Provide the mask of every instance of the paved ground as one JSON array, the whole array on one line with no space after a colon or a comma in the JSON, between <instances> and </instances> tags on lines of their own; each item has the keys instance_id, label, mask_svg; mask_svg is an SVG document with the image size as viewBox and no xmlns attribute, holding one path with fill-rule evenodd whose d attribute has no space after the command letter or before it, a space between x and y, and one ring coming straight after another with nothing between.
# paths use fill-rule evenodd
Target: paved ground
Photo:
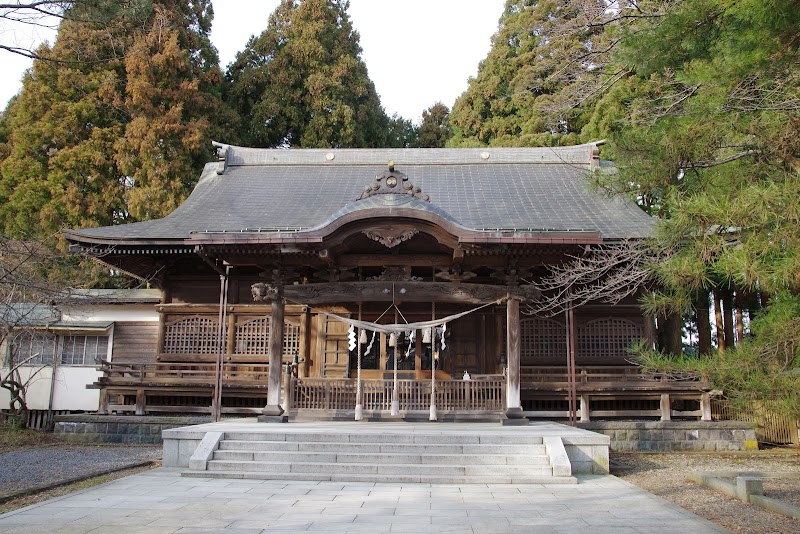
<instances>
[{"instance_id":1,"label":"paved ground","mask_svg":"<svg viewBox=\"0 0 800 534\"><path fill-rule=\"evenodd\" d=\"M102 533L243 532L406 532L413 533L466 532L500 534L506 532L625 534L632 533L717 533L726 531L701 518L612 476L579 476L580 485L433 485L429 484L301 482L181 478L178 470L162 468L118 480L5 514L0 516L0 532L31 533Z\"/></svg>"}]
</instances>

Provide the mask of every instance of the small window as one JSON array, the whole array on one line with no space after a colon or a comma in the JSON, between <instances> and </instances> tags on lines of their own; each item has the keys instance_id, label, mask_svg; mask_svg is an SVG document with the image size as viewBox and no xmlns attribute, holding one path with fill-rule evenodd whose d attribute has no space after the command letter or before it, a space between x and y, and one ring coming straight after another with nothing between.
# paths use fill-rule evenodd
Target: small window
<instances>
[{"instance_id":1,"label":"small window","mask_svg":"<svg viewBox=\"0 0 800 534\"><path fill-rule=\"evenodd\" d=\"M108 342L108 336L85 335L76 335L74 336L64 336L60 361L62 365L94 365L96 359L107 360Z\"/></svg>"},{"instance_id":2,"label":"small window","mask_svg":"<svg viewBox=\"0 0 800 534\"><path fill-rule=\"evenodd\" d=\"M51 365L53 364L57 350L58 342L58 336L48 333L32 331L23 331L14 336L13 342L11 342L6 364L10 367L12 365L28 365L32 366Z\"/></svg>"}]
</instances>

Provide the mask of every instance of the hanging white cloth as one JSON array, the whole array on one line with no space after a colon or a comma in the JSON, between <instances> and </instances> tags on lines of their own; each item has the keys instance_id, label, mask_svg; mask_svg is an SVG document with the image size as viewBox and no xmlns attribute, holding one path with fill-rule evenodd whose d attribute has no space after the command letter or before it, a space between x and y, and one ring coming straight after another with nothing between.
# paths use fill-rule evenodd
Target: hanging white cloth
<instances>
[{"instance_id":1,"label":"hanging white cloth","mask_svg":"<svg viewBox=\"0 0 800 534\"><path fill-rule=\"evenodd\" d=\"M381 324L344 317L330 312L321 312L325 315L358 328L363 328L374 332L389 333L399 333L411 330L415 330L436 327L440 326L488 306L495 305L499 301L494 301L463 312L434 320L409 323L389 324Z\"/></svg>"}]
</instances>

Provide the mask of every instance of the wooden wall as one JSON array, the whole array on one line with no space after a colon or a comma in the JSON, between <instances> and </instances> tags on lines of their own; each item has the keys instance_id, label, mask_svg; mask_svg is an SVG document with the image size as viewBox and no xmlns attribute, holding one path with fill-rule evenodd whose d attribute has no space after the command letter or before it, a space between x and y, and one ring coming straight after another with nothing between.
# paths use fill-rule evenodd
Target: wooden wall
<instances>
[{"instance_id":1,"label":"wooden wall","mask_svg":"<svg viewBox=\"0 0 800 534\"><path fill-rule=\"evenodd\" d=\"M115 322L112 353L112 361L124 363L155 363L158 349L159 322L147 321L149 322Z\"/></svg>"}]
</instances>

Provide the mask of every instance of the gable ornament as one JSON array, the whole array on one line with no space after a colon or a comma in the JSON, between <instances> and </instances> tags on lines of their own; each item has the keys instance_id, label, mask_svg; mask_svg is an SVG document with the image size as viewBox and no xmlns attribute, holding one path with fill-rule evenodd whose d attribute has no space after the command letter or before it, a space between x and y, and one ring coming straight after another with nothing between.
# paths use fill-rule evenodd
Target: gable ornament
<instances>
[{"instance_id":1,"label":"gable ornament","mask_svg":"<svg viewBox=\"0 0 800 534\"><path fill-rule=\"evenodd\" d=\"M421 188L417 187L410 183L408 177L403 173L396 170L393 161L389 161L387 170L376 176L375 180L371 185L367 186L357 200L364 199L374 195L383 194L390 194L409 195L425 201L430 201L430 197L422 193Z\"/></svg>"},{"instance_id":2,"label":"gable ornament","mask_svg":"<svg viewBox=\"0 0 800 534\"><path fill-rule=\"evenodd\" d=\"M394 228L384 227L365 230L362 232L370 239L380 243L390 249L410 239L420 232L415 228L402 228L396 229Z\"/></svg>"}]
</instances>

